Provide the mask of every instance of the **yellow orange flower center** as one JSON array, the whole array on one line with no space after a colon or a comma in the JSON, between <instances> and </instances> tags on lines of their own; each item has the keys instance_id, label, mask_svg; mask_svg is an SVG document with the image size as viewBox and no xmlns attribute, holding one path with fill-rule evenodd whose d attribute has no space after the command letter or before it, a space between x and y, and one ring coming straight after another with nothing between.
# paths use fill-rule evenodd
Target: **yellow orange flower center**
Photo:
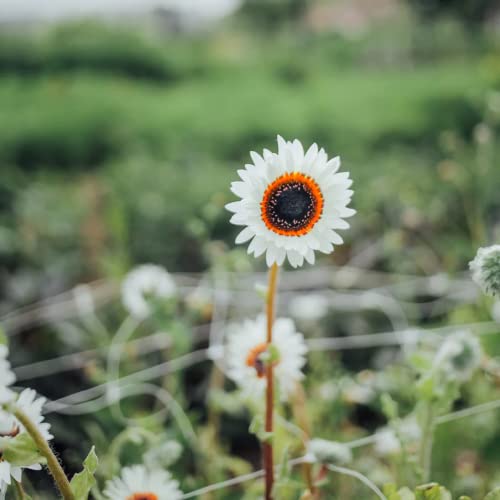
<instances>
[{"instance_id":1,"label":"yellow orange flower center","mask_svg":"<svg viewBox=\"0 0 500 500\"><path fill-rule=\"evenodd\" d=\"M282 175L276 179L269 185L264 193L261 203L261 216L268 229L280 235L287 236L302 236L310 232L322 215L324 201L322 193L317 183L309 176L299 172L291 172Z\"/></svg>"},{"instance_id":2,"label":"yellow orange flower center","mask_svg":"<svg viewBox=\"0 0 500 500\"><path fill-rule=\"evenodd\" d=\"M251 348L247 355L246 360L246 364L247 366L255 368L258 378L264 378L266 371L266 365L264 361L260 356L268 349L268 343L262 342ZM277 362L274 362L273 365L277 364Z\"/></svg>"},{"instance_id":3,"label":"yellow orange flower center","mask_svg":"<svg viewBox=\"0 0 500 500\"><path fill-rule=\"evenodd\" d=\"M131 495L126 499L129 500L158 500L158 496L156 494L149 492L139 492Z\"/></svg>"}]
</instances>

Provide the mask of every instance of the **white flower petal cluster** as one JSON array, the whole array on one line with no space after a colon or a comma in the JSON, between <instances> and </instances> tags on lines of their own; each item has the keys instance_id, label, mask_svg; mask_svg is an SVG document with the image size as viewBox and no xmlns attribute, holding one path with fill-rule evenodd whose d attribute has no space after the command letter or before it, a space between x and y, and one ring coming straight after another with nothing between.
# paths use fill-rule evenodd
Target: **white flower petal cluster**
<instances>
[{"instance_id":1,"label":"white flower petal cluster","mask_svg":"<svg viewBox=\"0 0 500 500\"><path fill-rule=\"evenodd\" d=\"M6 345L0 344L0 404L6 403L14 398L14 394L9 388L15 381L15 376L11 369L10 363L7 358L8 356L8 349Z\"/></svg>"},{"instance_id":2,"label":"white flower petal cluster","mask_svg":"<svg viewBox=\"0 0 500 500\"><path fill-rule=\"evenodd\" d=\"M479 249L475 257L469 264L473 280L478 284L485 294L493 296L500 295L500 245L496 244L488 247L479 248Z\"/></svg>"},{"instance_id":3,"label":"white flower petal cluster","mask_svg":"<svg viewBox=\"0 0 500 500\"><path fill-rule=\"evenodd\" d=\"M231 223L244 227L235 240L238 245L249 241L248 252L257 257L265 253L267 265L282 264L286 258L293 267L302 266L305 260L311 264L315 262L315 250L328 254L334 250L334 246L344 243L337 230L348 229L350 225L344 220L356 212L348 207L353 191L349 189L352 183L347 172L338 173L340 162L339 156L329 160L325 151L314 144L305 152L300 141L288 142L278 135L278 154L265 149L262 156L254 152L250 153L253 163L238 171L241 181L233 182L230 190L241 199L225 206L232 213Z\"/></svg>"},{"instance_id":4,"label":"white flower petal cluster","mask_svg":"<svg viewBox=\"0 0 500 500\"><path fill-rule=\"evenodd\" d=\"M448 337L440 347L434 359L433 365L433 369L442 373L445 378L449 380L455 380L461 382L465 382L470 379L474 372L480 365L482 354L482 349L479 340L469 331L459 331Z\"/></svg>"},{"instance_id":5,"label":"white flower petal cluster","mask_svg":"<svg viewBox=\"0 0 500 500\"><path fill-rule=\"evenodd\" d=\"M259 351L264 352L266 348L266 319L264 315L260 315L254 320L248 319L237 325L230 325L228 332L228 341L226 349L227 373L243 391L246 396L260 398L265 391L266 381L263 370L264 364L259 362ZM280 318L275 321L273 328L273 347L277 350L279 358L274 367L274 374L279 385L279 389L282 399L286 399L294 390L297 382L304 377L302 369L306 361L305 357L308 350L302 334L297 332L292 319Z\"/></svg>"},{"instance_id":6,"label":"white flower petal cluster","mask_svg":"<svg viewBox=\"0 0 500 500\"><path fill-rule=\"evenodd\" d=\"M42 409L45 402L45 398L36 398L36 392L31 389L25 389L19 396L15 403L35 424L45 438L50 441L53 437L50 432L50 425L44 421L42 414ZM0 459L0 500L4 500L7 488L11 483L11 477L20 482L23 469L40 470L41 468L40 464L36 463L21 467L13 465L4 459ZM24 426L12 415L4 410L0 410L0 433L2 436L2 441L6 443L21 433L25 432ZM4 357L6 354L6 349L0 349L0 361L0 374L9 378L4 379L10 383L15 380ZM11 402L15 396L9 389L4 388L13 396L1 403Z\"/></svg>"},{"instance_id":7,"label":"white flower petal cluster","mask_svg":"<svg viewBox=\"0 0 500 500\"><path fill-rule=\"evenodd\" d=\"M168 299L176 295L176 286L174 280L164 267L151 264L144 264L135 268L127 274L122 284L122 301L127 311L133 316L138 319L144 319L152 313L152 307L151 300Z\"/></svg>"},{"instance_id":8,"label":"white flower petal cluster","mask_svg":"<svg viewBox=\"0 0 500 500\"><path fill-rule=\"evenodd\" d=\"M312 293L308 294L298 295L290 299L288 308L290 315L300 321L309 322L316 322L323 318L328 312L330 305L330 300L324 294L316 293Z\"/></svg>"},{"instance_id":9,"label":"white flower petal cluster","mask_svg":"<svg viewBox=\"0 0 500 500\"><path fill-rule=\"evenodd\" d=\"M158 469L154 470L148 470L144 465L135 465L130 467L126 467L122 469L120 477L117 477L107 482L104 492L104 498L111 500L128 500L132 499L151 500L178 500L182 498L182 493L179 488L179 483L166 471Z\"/></svg>"}]
</instances>

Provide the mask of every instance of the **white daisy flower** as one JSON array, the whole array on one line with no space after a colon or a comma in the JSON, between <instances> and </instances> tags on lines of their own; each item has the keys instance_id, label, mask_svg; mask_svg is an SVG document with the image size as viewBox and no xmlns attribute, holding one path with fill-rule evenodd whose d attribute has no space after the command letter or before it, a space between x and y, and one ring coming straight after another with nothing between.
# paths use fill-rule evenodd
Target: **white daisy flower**
<instances>
[{"instance_id":1,"label":"white daisy flower","mask_svg":"<svg viewBox=\"0 0 500 500\"><path fill-rule=\"evenodd\" d=\"M238 325L233 325L229 328L227 350L227 374L238 384L245 394L254 397L259 397L264 393L266 385L265 370L265 363L261 356L267 351L266 334L266 319L264 315L260 315L256 320L246 320ZM279 355L274 367L274 374L278 383L281 396L283 400L294 391L296 382L303 378L302 369L306 361L307 346L301 333L296 332L294 322L290 319L280 318L275 321L273 328L273 345Z\"/></svg>"},{"instance_id":2,"label":"white daisy flower","mask_svg":"<svg viewBox=\"0 0 500 500\"><path fill-rule=\"evenodd\" d=\"M8 387L15 382L15 376L11 369L10 363L7 359L8 353L8 349L6 345L0 344L0 405L8 402L13 399L14 393Z\"/></svg>"},{"instance_id":3,"label":"white daisy flower","mask_svg":"<svg viewBox=\"0 0 500 500\"><path fill-rule=\"evenodd\" d=\"M301 266L305 260L311 264L315 261L315 251L331 253L335 246L344 243L336 230L349 228L349 224L343 220L356 212L348 207L353 193L349 188L352 184L348 172L336 173L340 166L339 156L329 160L325 151L314 144L305 152L300 141L287 142L278 135L278 154L265 150L262 156L254 152L250 153L253 163L238 171L241 181L232 183L231 191L242 199L225 206L229 211L234 212L230 222L245 227L236 238L237 245L250 241L248 252L257 257L265 253L267 265L282 264L287 257L293 267Z\"/></svg>"},{"instance_id":4,"label":"white daisy flower","mask_svg":"<svg viewBox=\"0 0 500 500\"><path fill-rule=\"evenodd\" d=\"M105 498L112 500L177 500L182 498L182 493L179 489L179 483L171 477L169 473L163 470L149 470L142 465L129 466L122 469L121 476L113 479L107 482L104 492Z\"/></svg>"},{"instance_id":5,"label":"white daisy flower","mask_svg":"<svg viewBox=\"0 0 500 500\"><path fill-rule=\"evenodd\" d=\"M488 247L479 248L479 249L475 257L469 264L473 280L478 284L485 294L493 296L500 295L500 245L496 244Z\"/></svg>"},{"instance_id":6,"label":"white daisy flower","mask_svg":"<svg viewBox=\"0 0 500 500\"><path fill-rule=\"evenodd\" d=\"M31 389L25 389L19 396L15 404L34 422L41 433L46 440L51 440L53 437L50 431L50 424L44 421L42 414L42 409L46 399L42 397L36 399L36 392ZM6 490L7 486L11 484L11 476L17 481L21 481L22 469L40 470L42 466L38 463L31 464L21 467L15 466L0 457L0 499L2 499L1 492ZM0 435L4 441L14 437L25 431L24 426L12 415L0 409Z\"/></svg>"},{"instance_id":7,"label":"white daisy flower","mask_svg":"<svg viewBox=\"0 0 500 500\"><path fill-rule=\"evenodd\" d=\"M125 307L130 314L138 319L144 319L152 313L152 307L151 300L166 299L173 297L176 292L176 285L170 274L163 267L151 264L146 264L137 267L127 274L122 285L122 300Z\"/></svg>"}]
</instances>

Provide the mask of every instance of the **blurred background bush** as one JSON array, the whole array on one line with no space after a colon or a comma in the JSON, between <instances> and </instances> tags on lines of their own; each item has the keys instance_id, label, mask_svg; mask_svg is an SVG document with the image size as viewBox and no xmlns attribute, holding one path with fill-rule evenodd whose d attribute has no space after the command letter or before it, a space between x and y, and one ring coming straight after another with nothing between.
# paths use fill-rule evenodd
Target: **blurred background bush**
<instances>
[{"instance_id":1,"label":"blurred background bush","mask_svg":"<svg viewBox=\"0 0 500 500\"><path fill-rule=\"evenodd\" d=\"M500 170L498 166L500 115L500 4L495 0L261 0L169 2L160 0L128 9L115 2L100 2L100 7L73 1L73 8L29 1L23 8L9 0L1 5L0 57L0 312L7 320L12 311L69 289L80 282L120 278L134 263L155 262L174 272L201 272L214 265L214 252L232 248L236 229L230 226L223 205L232 200L228 187L251 150L274 147L276 134L322 145L332 155L339 154L354 180L356 217L345 245L323 261L339 265L350 262L379 271L417 275L462 271L479 246L500 237ZM12 362L18 364L59 355L65 348L49 342L51 327L29 324L16 339ZM49 397L55 390L49 378L33 383ZM76 387L84 386L80 374L66 381ZM63 434L62 441L74 444L74 438ZM359 360L351 358L346 361L359 369Z\"/></svg>"}]
</instances>

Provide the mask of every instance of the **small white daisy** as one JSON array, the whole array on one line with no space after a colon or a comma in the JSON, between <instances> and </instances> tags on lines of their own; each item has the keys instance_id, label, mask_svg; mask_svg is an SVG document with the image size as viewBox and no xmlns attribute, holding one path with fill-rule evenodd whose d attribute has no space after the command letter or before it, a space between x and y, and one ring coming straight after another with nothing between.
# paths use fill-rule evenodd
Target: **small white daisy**
<instances>
[{"instance_id":1,"label":"small white daisy","mask_svg":"<svg viewBox=\"0 0 500 500\"><path fill-rule=\"evenodd\" d=\"M15 376L11 369L10 363L7 359L8 353L8 349L6 345L0 344L0 404L4 404L13 399L14 393L8 387L15 382Z\"/></svg>"},{"instance_id":2,"label":"small white daisy","mask_svg":"<svg viewBox=\"0 0 500 500\"><path fill-rule=\"evenodd\" d=\"M130 467L126 467L122 469L121 476L113 479L107 482L104 492L105 499L114 500L177 500L182 498L182 493L179 489L179 483L171 477L169 473L163 470L149 470L142 465L135 465Z\"/></svg>"},{"instance_id":3,"label":"small white daisy","mask_svg":"<svg viewBox=\"0 0 500 500\"><path fill-rule=\"evenodd\" d=\"M34 422L39 430L46 440L51 440L53 437L50 432L50 424L44 421L42 414L42 409L46 399L42 397L36 399L36 392L31 389L25 389L19 396L15 404ZM21 467L15 466L0 457L0 491L6 490L7 486L11 484L11 475L15 480L20 481L23 469L40 470L42 466L38 463L31 464ZM25 431L24 426L12 415L3 410L0 410L0 434L4 441L14 437ZM2 498L0 493L0 500Z\"/></svg>"},{"instance_id":4,"label":"small white daisy","mask_svg":"<svg viewBox=\"0 0 500 500\"><path fill-rule=\"evenodd\" d=\"M275 263L282 265L286 257L293 267L301 266L305 260L311 264L315 261L315 251L330 254L335 246L344 243L336 230L349 228L349 224L343 220L356 212L348 207L353 193L348 172L336 173L340 166L339 156L329 160L325 151L314 144L305 152L299 140L288 142L278 135L278 154L265 150L262 156L254 152L250 153L253 163L238 171L241 181L232 183L231 191L242 199L225 205L233 213L231 223L245 227L236 238L236 244L250 242L248 251L257 257L265 253L268 267Z\"/></svg>"},{"instance_id":5,"label":"small white daisy","mask_svg":"<svg viewBox=\"0 0 500 500\"><path fill-rule=\"evenodd\" d=\"M246 395L260 397L266 388L265 363L260 356L267 351L266 336L266 319L264 315L260 315L256 320L246 320L240 324L230 326L228 334L227 355L227 375L234 380ZM275 362L274 371L282 399L284 399L294 391L296 382L303 378L302 369L306 361L307 346L301 333L296 332L294 322L290 319L280 318L275 321L273 328L273 346L278 351L279 359Z\"/></svg>"},{"instance_id":6,"label":"small white daisy","mask_svg":"<svg viewBox=\"0 0 500 500\"><path fill-rule=\"evenodd\" d=\"M488 247L479 248L479 249L475 257L469 264L473 280L478 284L485 294L493 296L500 295L500 245L496 244Z\"/></svg>"},{"instance_id":7,"label":"small white daisy","mask_svg":"<svg viewBox=\"0 0 500 500\"><path fill-rule=\"evenodd\" d=\"M144 319L152 313L152 307L151 300L168 299L174 296L176 292L176 285L170 274L163 267L151 264L146 264L137 267L127 274L122 285L122 300L125 307L130 314L138 319Z\"/></svg>"}]
</instances>

